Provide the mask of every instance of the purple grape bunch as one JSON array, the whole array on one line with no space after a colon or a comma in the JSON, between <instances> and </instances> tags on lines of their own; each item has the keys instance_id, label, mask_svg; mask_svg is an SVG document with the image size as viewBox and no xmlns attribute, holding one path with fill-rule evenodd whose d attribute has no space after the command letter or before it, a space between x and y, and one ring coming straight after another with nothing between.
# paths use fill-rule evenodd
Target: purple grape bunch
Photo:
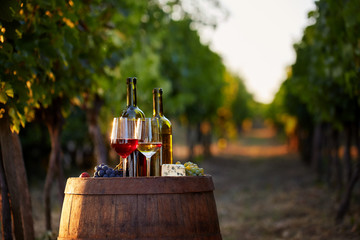
<instances>
[{"instance_id":1,"label":"purple grape bunch","mask_svg":"<svg viewBox=\"0 0 360 240\"><path fill-rule=\"evenodd\" d=\"M94 173L94 177L123 177L123 172L118 170L114 170L114 169L102 163L94 168L95 172Z\"/></svg>"}]
</instances>

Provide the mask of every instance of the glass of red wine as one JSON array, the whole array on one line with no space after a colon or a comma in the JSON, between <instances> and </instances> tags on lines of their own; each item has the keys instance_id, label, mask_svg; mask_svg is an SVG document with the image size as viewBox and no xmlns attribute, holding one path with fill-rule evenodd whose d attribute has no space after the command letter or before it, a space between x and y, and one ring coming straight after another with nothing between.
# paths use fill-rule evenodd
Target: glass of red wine
<instances>
[{"instance_id":1,"label":"glass of red wine","mask_svg":"<svg viewBox=\"0 0 360 240\"><path fill-rule=\"evenodd\" d=\"M160 127L159 119L157 118L144 118L146 119L141 119L141 137L138 143L138 147L137 148L146 158L147 164L146 162L147 168L147 176L149 177L150 175L151 157L161 148L162 144L161 134Z\"/></svg>"},{"instance_id":2,"label":"glass of red wine","mask_svg":"<svg viewBox=\"0 0 360 240\"><path fill-rule=\"evenodd\" d=\"M119 117L113 119L111 138L111 146L117 153L120 157L120 163L117 167L123 162L122 170L123 168L123 176L126 177L127 162L127 158L131 153L137 149L139 140L141 136L141 123L140 119L134 119Z\"/></svg>"}]
</instances>

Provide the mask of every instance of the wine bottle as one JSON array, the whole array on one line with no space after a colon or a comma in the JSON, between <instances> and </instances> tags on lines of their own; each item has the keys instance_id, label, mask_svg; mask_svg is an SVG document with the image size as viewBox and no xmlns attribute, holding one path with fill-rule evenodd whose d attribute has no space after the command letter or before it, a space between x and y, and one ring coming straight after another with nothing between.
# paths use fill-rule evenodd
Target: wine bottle
<instances>
[{"instance_id":1,"label":"wine bottle","mask_svg":"<svg viewBox=\"0 0 360 240\"><path fill-rule=\"evenodd\" d=\"M172 141L172 125L170 121L164 116L163 111L163 105L162 98L163 90L160 88L153 88L153 117L158 118L160 123L160 127L162 138L162 146L158 152L152 157L151 164L151 176L160 176L161 172L161 168L162 164L173 164Z\"/></svg>"},{"instance_id":2,"label":"wine bottle","mask_svg":"<svg viewBox=\"0 0 360 240\"><path fill-rule=\"evenodd\" d=\"M136 119L139 118L145 118L145 114L143 112L137 105L137 99L136 86L137 78L133 78L129 77L128 79L127 77L127 106L123 111L121 116L123 117ZM146 176L146 158L137 150L136 150L131 154L129 155L128 160L129 160L127 166L128 164L129 175L130 177L134 176Z\"/></svg>"}]
</instances>

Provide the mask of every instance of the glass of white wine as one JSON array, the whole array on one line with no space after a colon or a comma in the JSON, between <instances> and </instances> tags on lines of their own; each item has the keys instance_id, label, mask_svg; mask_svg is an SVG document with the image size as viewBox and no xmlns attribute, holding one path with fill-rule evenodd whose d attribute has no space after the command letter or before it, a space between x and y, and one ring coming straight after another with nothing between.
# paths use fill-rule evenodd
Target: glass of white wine
<instances>
[{"instance_id":1,"label":"glass of white wine","mask_svg":"<svg viewBox=\"0 0 360 240\"><path fill-rule=\"evenodd\" d=\"M148 178L150 175L151 157L161 148L162 144L161 134L160 127L159 119L155 118L143 118L145 119L141 119L141 137L139 140L137 149L146 157L147 173Z\"/></svg>"}]
</instances>

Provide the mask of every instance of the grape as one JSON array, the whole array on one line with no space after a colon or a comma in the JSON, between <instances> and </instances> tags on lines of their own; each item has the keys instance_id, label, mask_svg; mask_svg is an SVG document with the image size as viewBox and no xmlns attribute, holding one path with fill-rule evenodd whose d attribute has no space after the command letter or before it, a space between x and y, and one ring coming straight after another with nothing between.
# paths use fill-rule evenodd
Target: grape
<instances>
[{"instance_id":1,"label":"grape","mask_svg":"<svg viewBox=\"0 0 360 240\"><path fill-rule=\"evenodd\" d=\"M189 176L204 176L204 170L203 168L199 168L197 164L191 162L187 162L184 164L186 175Z\"/></svg>"},{"instance_id":2,"label":"grape","mask_svg":"<svg viewBox=\"0 0 360 240\"><path fill-rule=\"evenodd\" d=\"M89 177L91 176L87 173L87 172L84 172L80 174L82 175L78 176L82 178Z\"/></svg>"},{"instance_id":3,"label":"grape","mask_svg":"<svg viewBox=\"0 0 360 240\"><path fill-rule=\"evenodd\" d=\"M101 170L98 171L98 175L101 177L103 177L105 173L105 171L101 169Z\"/></svg>"},{"instance_id":4,"label":"grape","mask_svg":"<svg viewBox=\"0 0 360 240\"><path fill-rule=\"evenodd\" d=\"M123 172L121 171L115 170L116 174L115 172L116 177L123 177Z\"/></svg>"},{"instance_id":5,"label":"grape","mask_svg":"<svg viewBox=\"0 0 360 240\"><path fill-rule=\"evenodd\" d=\"M95 167L94 168L95 172L94 173L94 177L121 177L123 176L123 172L118 170L114 170L114 169L102 163Z\"/></svg>"}]
</instances>

